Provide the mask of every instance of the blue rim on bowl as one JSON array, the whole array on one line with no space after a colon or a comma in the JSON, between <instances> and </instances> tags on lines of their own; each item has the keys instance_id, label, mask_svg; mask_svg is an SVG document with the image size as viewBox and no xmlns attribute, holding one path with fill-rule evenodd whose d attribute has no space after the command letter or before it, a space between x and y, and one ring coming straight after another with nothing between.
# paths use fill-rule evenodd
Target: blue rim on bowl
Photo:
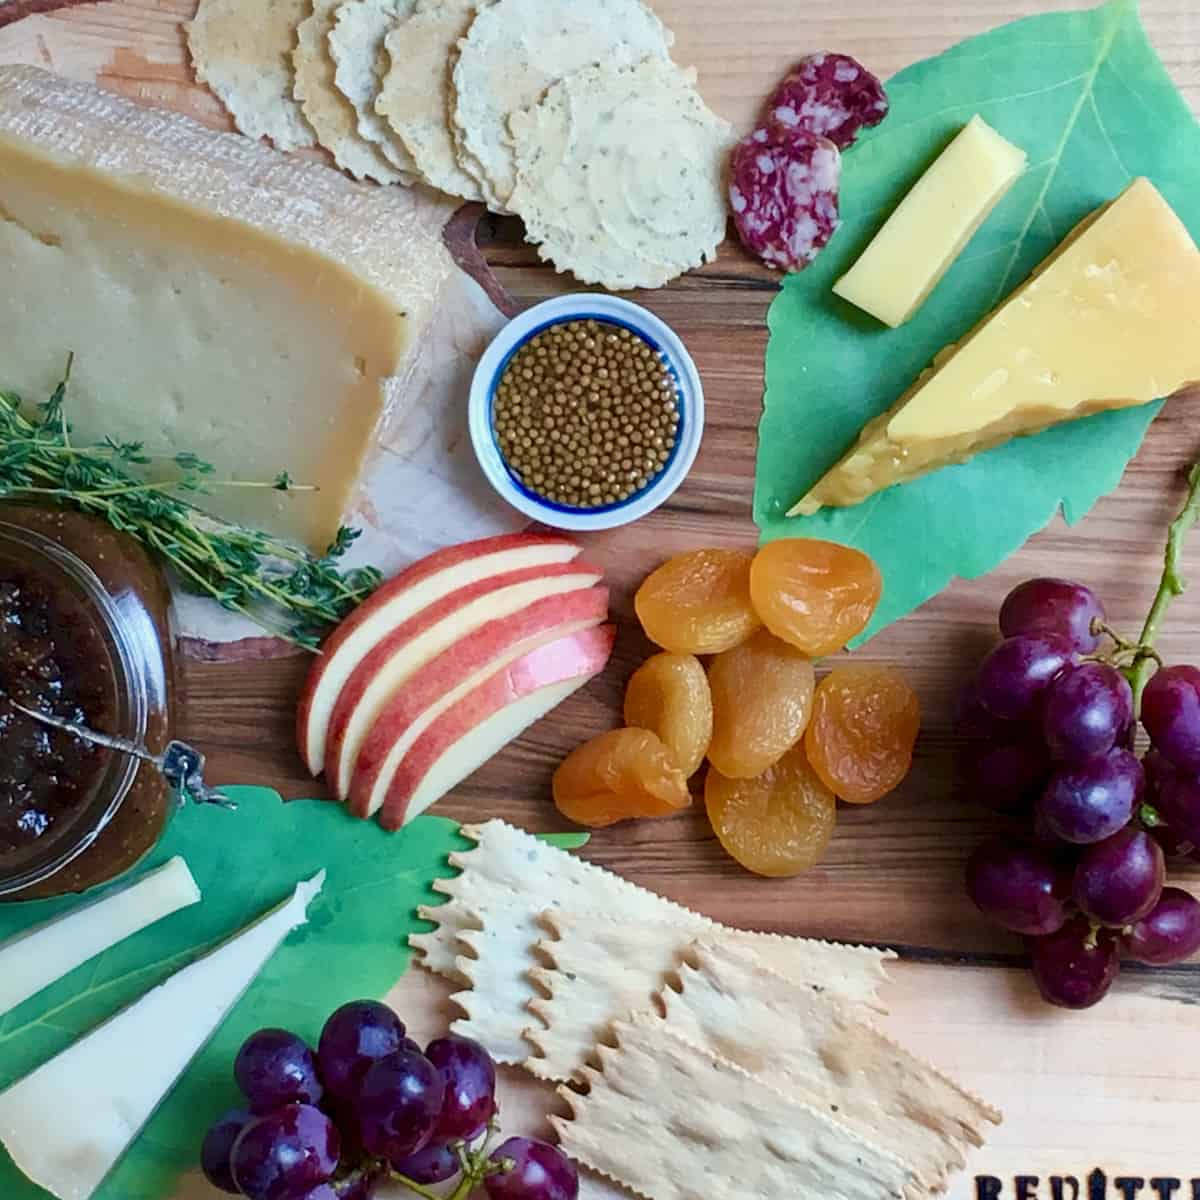
<instances>
[{"instance_id":1,"label":"blue rim on bowl","mask_svg":"<svg viewBox=\"0 0 1200 1200\"><path fill-rule=\"evenodd\" d=\"M469 428L474 451L484 473L494 490L517 510L547 526L572 531L598 531L624 526L656 510L672 496L690 471L700 448L704 423L704 398L699 374L690 355L674 331L651 312L631 302L599 294L584 293L564 296L534 306L504 326L482 357L474 373L469 402ZM496 388L511 359L529 340L551 326L574 320L594 320L626 328L660 352L677 385L680 422L676 442L668 461L644 489L618 503L592 509L570 508L539 496L514 476L497 443L492 417Z\"/></svg>"}]
</instances>

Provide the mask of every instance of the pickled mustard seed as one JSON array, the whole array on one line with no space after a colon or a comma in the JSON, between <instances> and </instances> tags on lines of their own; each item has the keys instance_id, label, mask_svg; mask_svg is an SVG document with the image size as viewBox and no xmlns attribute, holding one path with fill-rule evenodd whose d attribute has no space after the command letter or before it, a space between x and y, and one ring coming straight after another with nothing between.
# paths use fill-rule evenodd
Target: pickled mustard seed
<instances>
[{"instance_id":1,"label":"pickled mustard seed","mask_svg":"<svg viewBox=\"0 0 1200 1200\"><path fill-rule=\"evenodd\" d=\"M516 353L500 378L493 406L493 429L501 452L513 474L530 490L551 501L571 508L595 508L622 502L649 485L665 468L677 443L680 417L677 385L661 353L629 329L602 321L568 321L539 332Z\"/></svg>"}]
</instances>

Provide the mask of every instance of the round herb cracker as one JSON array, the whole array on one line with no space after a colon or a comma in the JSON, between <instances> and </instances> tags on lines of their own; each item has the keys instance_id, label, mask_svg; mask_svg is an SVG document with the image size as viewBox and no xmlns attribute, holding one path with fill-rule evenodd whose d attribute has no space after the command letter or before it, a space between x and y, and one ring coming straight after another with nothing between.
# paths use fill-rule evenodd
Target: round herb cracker
<instances>
[{"instance_id":1,"label":"round herb cracker","mask_svg":"<svg viewBox=\"0 0 1200 1200\"><path fill-rule=\"evenodd\" d=\"M384 156L378 146L359 135L355 108L337 88L335 81L335 65L329 51L328 36L334 25L337 10L344 0L314 0L311 14L299 25L293 61L295 76L295 97L301 103L304 115L316 133L319 144L332 154L338 166L360 179L368 179L387 184L408 182L412 177L397 170Z\"/></svg>"},{"instance_id":2,"label":"round herb cracker","mask_svg":"<svg viewBox=\"0 0 1200 1200\"><path fill-rule=\"evenodd\" d=\"M396 25L384 39L390 64L376 102L376 111L405 145L421 177L432 187L467 200L481 201L485 198L475 177L460 166L450 125L452 69L457 43L467 34L478 8L477 0L444 0L436 5L419 6L414 15Z\"/></svg>"},{"instance_id":3,"label":"round herb cracker","mask_svg":"<svg viewBox=\"0 0 1200 1200\"><path fill-rule=\"evenodd\" d=\"M268 138L282 151L315 145L315 136L293 94L292 56L297 27L307 13L307 0L278 0L274 3L245 6L242 0L202 0L187 30L189 49L198 79L209 86L225 106L240 131L251 138Z\"/></svg>"},{"instance_id":4,"label":"round herb cracker","mask_svg":"<svg viewBox=\"0 0 1200 1200\"><path fill-rule=\"evenodd\" d=\"M542 256L585 283L598 283L610 289L655 288L713 258L726 230L725 163L733 138L730 125L709 110L694 88L695 73L661 60L648 59L633 66L592 66L553 85L542 102L512 117L510 122L518 181L509 201Z\"/></svg>"},{"instance_id":5,"label":"round herb cracker","mask_svg":"<svg viewBox=\"0 0 1200 1200\"><path fill-rule=\"evenodd\" d=\"M667 62L674 38L642 0L500 0L480 11L462 43L453 78L455 97L454 119L462 166L478 176L482 191L493 209L504 212L517 180L507 125L509 116L539 102L551 84L583 68L600 63L622 67L651 57Z\"/></svg>"},{"instance_id":6,"label":"round herb cracker","mask_svg":"<svg viewBox=\"0 0 1200 1200\"><path fill-rule=\"evenodd\" d=\"M354 108L358 135L376 146L392 166L411 179L417 175L416 165L406 146L384 118L376 112L375 103L388 68L388 56L383 43L387 33L399 22L412 15L416 0L350 0L337 9L333 25L328 34L329 52L335 66L335 86Z\"/></svg>"}]
</instances>

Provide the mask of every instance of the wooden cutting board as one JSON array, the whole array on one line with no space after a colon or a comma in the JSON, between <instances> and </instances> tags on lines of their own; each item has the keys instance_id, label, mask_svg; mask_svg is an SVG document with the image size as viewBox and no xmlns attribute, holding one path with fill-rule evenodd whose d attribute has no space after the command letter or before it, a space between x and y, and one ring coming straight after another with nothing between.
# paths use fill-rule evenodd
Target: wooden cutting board
<instances>
[{"instance_id":1,"label":"wooden cutting board","mask_svg":"<svg viewBox=\"0 0 1200 1200\"><path fill-rule=\"evenodd\" d=\"M1193 1150L1200 1121L1200 965L1125 973L1109 1001L1084 1015L1058 1012L1041 1005L1019 964L1021 945L986 926L961 896L965 855L993 826L956 791L950 698L994 635L995 608L1012 583L1037 573L1072 574L1095 585L1118 628L1136 629L1156 587L1164 526L1180 496L1178 472L1200 454L1196 400L1179 399L1164 411L1120 487L1074 530L1055 524L988 579L958 584L871 643L867 656L901 664L922 696L924 730L913 775L900 793L868 811L845 813L826 863L802 879L782 884L750 878L722 855L700 811L670 823L618 828L593 838L588 857L722 920L749 927L892 944L902 953L889 994L888 1030L1006 1110L1006 1122L953 1186L951 1196L1075 1198L1157 1194L1187 1200L1200 1197L1200 1159ZM499 815L535 831L561 826L547 799L550 772L568 748L614 722L624 681L648 650L631 622L633 588L665 554L703 544L753 546L750 504L767 310L776 280L728 245L716 263L644 299L689 342L705 381L710 416L705 446L692 477L670 506L636 527L595 538L590 552L609 570L622 631L616 661L604 677L459 789L437 811L459 818ZM1073 7L1059 0L846 0L831 6L782 0L655 0L655 8L678 35L678 59L699 65L702 89L713 107L743 126L780 70L801 53L828 48L855 53L883 76L996 24L1035 12ZM114 0L0 28L0 62L28 61L223 126L220 105L192 83L178 24L190 15L195 0ZM290 796L315 794L294 755L291 730L303 659L271 663L188 666L183 734L201 742L220 781L270 784ZM1143 0L1143 17L1153 41L1193 108L1200 112L1200 7L1192 0ZM522 244L515 224L488 220L480 231L487 258L516 303L523 305L571 288ZM1175 606L1161 647L1170 659L1200 661L1200 586ZM412 1005L420 977L410 976L395 996ZM1200 534L1190 550L1200 581ZM1200 873L1176 878L1200 887Z\"/></svg>"}]
</instances>

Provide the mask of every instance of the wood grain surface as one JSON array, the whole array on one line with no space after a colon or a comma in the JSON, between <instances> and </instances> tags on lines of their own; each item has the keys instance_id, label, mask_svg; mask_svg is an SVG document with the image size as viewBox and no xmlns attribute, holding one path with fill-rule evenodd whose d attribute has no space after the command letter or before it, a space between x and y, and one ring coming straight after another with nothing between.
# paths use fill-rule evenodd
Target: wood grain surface
<instances>
[{"instance_id":1,"label":"wood grain surface","mask_svg":"<svg viewBox=\"0 0 1200 1200\"><path fill-rule=\"evenodd\" d=\"M1200 1195L1200 1158L1193 1158L1200 1070L1200 963L1161 971L1127 970L1108 1004L1082 1017L1039 1006L1019 965L1021 945L984 924L961 894L965 856L996 825L970 803L956 782L957 741L949 719L955 692L996 635L995 612L1007 589L1023 578L1047 572L1081 577L1101 592L1116 627L1136 632L1157 584L1164 528L1181 498L1181 472L1200 455L1200 398L1180 397L1166 407L1118 489L1073 530L1058 521L986 580L959 583L871 642L858 656L901 666L919 692L925 721L912 775L896 795L867 810L843 810L831 849L822 866L794 882L767 882L743 873L717 846L700 807L672 822L624 826L597 834L585 854L626 876L733 925L895 945L905 959L891 998L897 1030L1008 1109L1009 1123L972 1165L973 1172L1004 1176L1004 1198L1017 1194L1016 1175L1041 1176L1041 1197L1053 1194L1047 1176L1091 1171L1183 1178L1180 1200ZM673 325L695 355L710 407L705 443L693 474L671 504L637 526L590 539L589 554L608 570L620 633L615 661L605 675L481 770L434 811L462 820L499 816L536 831L563 827L548 798L556 762L579 741L617 723L624 680L650 649L632 619L632 595L640 579L670 553L703 545L754 547L750 510L768 309L777 280L729 243L715 263L660 292L636 297ZM655 8L679 36L678 59L698 64L705 97L729 118L744 126L783 67L805 52L831 48L854 53L883 75L1008 19L1075 5L1027 0L842 0L837 5L781 0L655 0ZM191 0L118 0L29 19L0 31L0 61L29 61L221 124L220 107L192 84L178 28ZM213 781L270 784L289 797L320 794L293 751L293 710L307 662L294 657L272 663L186 666L182 733L209 753ZM1142 17L1160 54L1194 109L1200 113L1200 5L1194 0L1144 0ZM515 224L488 218L479 229L482 246L499 279L520 307L572 288L522 244ZM1175 604L1161 647L1168 660L1200 660L1200 539L1190 547L1198 587ZM975 1194L970 1174L953 1195ZM1182 872L1177 879L1197 888L1200 874Z\"/></svg>"}]
</instances>

